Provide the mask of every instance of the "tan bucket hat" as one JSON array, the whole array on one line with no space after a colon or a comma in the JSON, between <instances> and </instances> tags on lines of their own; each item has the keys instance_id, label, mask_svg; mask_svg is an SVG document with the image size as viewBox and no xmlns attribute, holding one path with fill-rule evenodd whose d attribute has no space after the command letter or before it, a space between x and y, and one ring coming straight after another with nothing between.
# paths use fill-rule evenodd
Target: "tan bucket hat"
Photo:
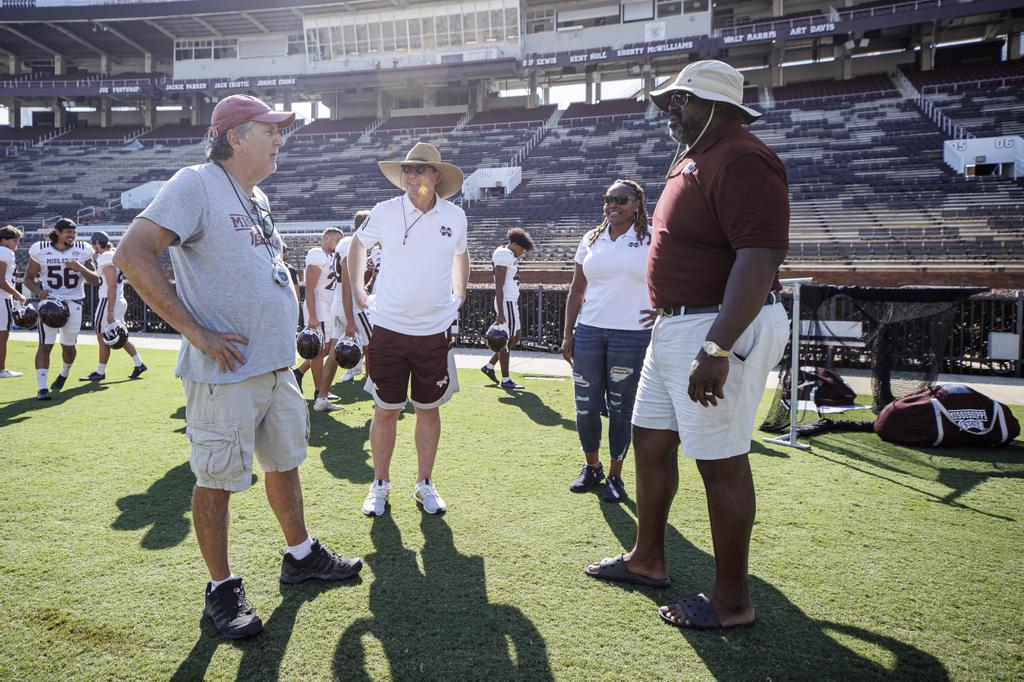
<instances>
[{"instance_id":1,"label":"tan bucket hat","mask_svg":"<svg viewBox=\"0 0 1024 682\"><path fill-rule=\"evenodd\" d=\"M683 68L674 81L665 87L651 92L650 96L655 105L667 113L672 93L679 91L688 92L704 100L722 102L735 106L743 112L746 124L760 118L761 113L743 104L743 91L744 79L742 74L727 63L716 60L701 60L689 64Z\"/></svg>"},{"instance_id":2,"label":"tan bucket hat","mask_svg":"<svg viewBox=\"0 0 1024 682\"><path fill-rule=\"evenodd\" d=\"M434 146L420 141L408 152L404 160L386 161L379 161L378 165L384 175L392 184L401 189L406 189L402 181L403 180L401 166L406 165L429 165L441 173L442 177L435 189L436 193L445 199L456 194L461 190L464 180L464 173L460 168L452 164L442 162L440 153Z\"/></svg>"}]
</instances>

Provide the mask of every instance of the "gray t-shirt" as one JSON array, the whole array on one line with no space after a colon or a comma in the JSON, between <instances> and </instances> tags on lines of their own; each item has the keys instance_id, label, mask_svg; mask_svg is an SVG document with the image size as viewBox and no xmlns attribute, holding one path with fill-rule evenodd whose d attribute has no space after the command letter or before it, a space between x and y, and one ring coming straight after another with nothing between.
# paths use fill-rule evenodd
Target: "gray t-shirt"
<instances>
[{"instance_id":1,"label":"gray t-shirt","mask_svg":"<svg viewBox=\"0 0 1024 682\"><path fill-rule=\"evenodd\" d=\"M175 275L177 295L199 324L214 331L236 333L248 339L248 345L237 345L247 362L233 372L221 373L215 360L183 339L175 375L199 382L217 384L238 382L257 375L293 365L295 358L295 322L298 316L298 305L292 285L281 286L273 280L274 262L280 260L282 241L276 230L269 240L265 240L256 221L260 217L241 186L215 163L182 168L164 185L151 203L139 215L178 235L169 251ZM264 203L267 197L256 187L253 195Z\"/></svg>"}]
</instances>

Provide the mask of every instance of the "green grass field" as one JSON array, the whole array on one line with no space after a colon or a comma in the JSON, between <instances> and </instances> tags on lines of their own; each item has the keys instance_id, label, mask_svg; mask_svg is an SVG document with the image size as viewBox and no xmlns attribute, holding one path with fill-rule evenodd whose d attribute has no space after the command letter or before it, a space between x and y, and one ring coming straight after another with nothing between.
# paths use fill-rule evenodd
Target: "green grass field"
<instances>
[{"instance_id":1,"label":"green grass field","mask_svg":"<svg viewBox=\"0 0 1024 682\"><path fill-rule=\"evenodd\" d=\"M999 450L929 451L888 446L870 434L834 434L815 438L808 454L755 442L751 458L759 496L751 559L752 591L759 619L755 628L722 634L681 631L659 621L656 606L709 588L714 569L703 489L693 464L684 461L667 540L673 589L664 592L599 583L582 575L583 564L630 548L635 532L635 505L603 505L597 494L573 495L566 488L581 467L569 381L518 377L530 391L512 396L492 386L476 370L462 374L462 392L442 411L445 428L435 479L451 510L443 518L421 515L410 498L415 475L411 417L402 417L393 468L391 513L377 520L364 519L359 508L372 477L368 444L371 404L359 386L336 387L350 407L340 414L313 413L309 456L302 468L309 528L336 551L364 556L365 567L357 583L281 586L277 580L283 540L259 483L233 500L231 558L266 626L260 637L238 643L221 641L201 614L205 571L189 524L191 487L182 390L172 375L174 352L144 351L150 370L141 381L126 381L132 365L117 352L101 386L76 381L94 368L96 347L83 346L67 389L51 403L36 403L31 345L12 342L8 365L26 376L0 383L0 680L47 680L593 679L610 680L773 679L1021 679L1024 675L1024 619L1021 594L1024 554L1024 442ZM629 494L635 493L632 459L624 473Z\"/></svg>"}]
</instances>

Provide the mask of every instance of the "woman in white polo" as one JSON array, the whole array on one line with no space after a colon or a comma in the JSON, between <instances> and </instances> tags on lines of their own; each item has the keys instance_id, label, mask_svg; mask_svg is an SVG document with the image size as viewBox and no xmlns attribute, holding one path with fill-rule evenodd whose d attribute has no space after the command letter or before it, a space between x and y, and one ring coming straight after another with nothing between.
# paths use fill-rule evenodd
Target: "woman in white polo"
<instances>
[{"instance_id":1,"label":"woman in white polo","mask_svg":"<svg viewBox=\"0 0 1024 682\"><path fill-rule=\"evenodd\" d=\"M654 317L650 304L646 280L646 263L650 240L644 192L639 184L630 180L615 180L603 198L605 218L602 223L583 236L575 256L575 270L566 309L562 350L563 356L573 367L577 430L586 462L579 476L570 486L570 491L582 493L590 490L606 477L599 458L603 413L608 416L610 469L603 498L605 502L619 503L626 497L621 477L622 465L630 444L633 403Z\"/></svg>"}]
</instances>

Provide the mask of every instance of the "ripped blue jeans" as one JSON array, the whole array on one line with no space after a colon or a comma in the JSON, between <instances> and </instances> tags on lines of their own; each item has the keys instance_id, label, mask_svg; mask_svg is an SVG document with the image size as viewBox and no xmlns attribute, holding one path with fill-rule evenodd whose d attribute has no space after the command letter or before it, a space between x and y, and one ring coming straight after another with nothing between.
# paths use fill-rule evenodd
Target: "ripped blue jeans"
<instances>
[{"instance_id":1,"label":"ripped blue jeans","mask_svg":"<svg viewBox=\"0 0 1024 682\"><path fill-rule=\"evenodd\" d=\"M609 456L615 460L624 460L631 442L631 420L635 396L646 350L651 337L651 330L625 330L605 329L578 324L574 332L573 351L573 370L577 430L583 452L597 452L600 447L602 427L601 416L607 414L609 421Z\"/></svg>"}]
</instances>

